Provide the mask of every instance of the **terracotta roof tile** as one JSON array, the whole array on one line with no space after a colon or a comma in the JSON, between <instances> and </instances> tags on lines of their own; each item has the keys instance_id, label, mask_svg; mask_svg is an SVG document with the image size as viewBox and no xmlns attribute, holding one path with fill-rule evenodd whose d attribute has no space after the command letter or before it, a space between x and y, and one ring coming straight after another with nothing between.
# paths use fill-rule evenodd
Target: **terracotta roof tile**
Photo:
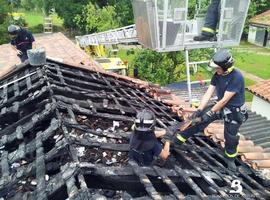
<instances>
[{"instance_id":1,"label":"terracotta roof tile","mask_svg":"<svg viewBox=\"0 0 270 200\"><path fill-rule=\"evenodd\" d=\"M253 141L249 140L246 140L244 136L240 134L239 148L239 152L241 159L255 169L266 169L270 168L270 157L270 153L265 153L263 148L261 146L255 145ZM224 136L223 130L224 132L224 125L221 123L212 123L205 129L204 133L208 136L213 139L214 142L219 143L224 149L225 145L225 141Z\"/></svg>"},{"instance_id":2,"label":"terracotta roof tile","mask_svg":"<svg viewBox=\"0 0 270 200\"><path fill-rule=\"evenodd\" d=\"M42 47L46 48L46 53L47 57L53 58L55 60L61 61L67 63L78 65L83 63L84 65L96 68L98 67L103 68L95 64L94 64L90 57L63 34L61 33L55 33L53 34L39 35L35 36L37 48ZM11 71L14 66L20 64L20 60L16 55L15 51L12 49L10 44L0 45L0 77Z\"/></svg>"},{"instance_id":3,"label":"terracotta roof tile","mask_svg":"<svg viewBox=\"0 0 270 200\"><path fill-rule=\"evenodd\" d=\"M267 10L267 11L255 16L254 17L250 19L250 23L253 24L263 25L266 26L270 26L270 10Z\"/></svg>"},{"instance_id":4,"label":"terracotta roof tile","mask_svg":"<svg viewBox=\"0 0 270 200\"><path fill-rule=\"evenodd\" d=\"M270 102L270 80L264 80L266 81L259 82L259 83L249 87L248 88L249 91L257 96L258 96L264 99L269 102Z\"/></svg>"}]
</instances>

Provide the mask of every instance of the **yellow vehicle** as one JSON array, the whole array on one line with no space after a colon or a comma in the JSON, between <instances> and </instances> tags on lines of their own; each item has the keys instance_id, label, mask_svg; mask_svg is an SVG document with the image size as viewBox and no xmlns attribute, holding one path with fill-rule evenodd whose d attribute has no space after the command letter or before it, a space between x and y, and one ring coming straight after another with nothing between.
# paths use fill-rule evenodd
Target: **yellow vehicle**
<instances>
[{"instance_id":1,"label":"yellow vehicle","mask_svg":"<svg viewBox=\"0 0 270 200\"><path fill-rule=\"evenodd\" d=\"M114 58L96 58L95 61L99 63L106 71L117 73L121 75L127 76L127 64L124 63L121 59L117 57L112 57Z\"/></svg>"}]
</instances>

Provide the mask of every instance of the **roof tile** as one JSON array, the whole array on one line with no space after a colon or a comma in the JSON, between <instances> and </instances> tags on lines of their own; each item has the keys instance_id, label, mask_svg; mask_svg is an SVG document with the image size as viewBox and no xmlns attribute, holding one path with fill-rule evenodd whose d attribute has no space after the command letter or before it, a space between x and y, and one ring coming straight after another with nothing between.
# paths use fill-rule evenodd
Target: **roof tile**
<instances>
[{"instance_id":1,"label":"roof tile","mask_svg":"<svg viewBox=\"0 0 270 200\"><path fill-rule=\"evenodd\" d=\"M250 19L250 23L253 24L263 25L266 26L270 26L270 10L267 10L267 11L255 16L254 17Z\"/></svg>"},{"instance_id":2,"label":"roof tile","mask_svg":"<svg viewBox=\"0 0 270 200\"><path fill-rule=\"evenodd\" d=\"M248 88L249 91L257 96L260 96L258 97L262 98L267 101L270 102L270 80L264 80L266 81L259 82L259 83L249 87Z\"/></svg>"}]
</instances>

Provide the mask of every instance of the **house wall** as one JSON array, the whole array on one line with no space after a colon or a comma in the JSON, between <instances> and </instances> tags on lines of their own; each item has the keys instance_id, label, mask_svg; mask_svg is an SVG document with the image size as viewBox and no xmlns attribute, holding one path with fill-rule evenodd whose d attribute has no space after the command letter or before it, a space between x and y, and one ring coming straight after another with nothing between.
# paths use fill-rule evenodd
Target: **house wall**
<instances>
[{"instance_id":1,"label":"house wall","mask_svg":"<svg viewBox=\"0 0 270 200\"><path fill-rule=\"evenodd\" d=\"M251 110L265 117L269 120L270 120L270 103L262 99L261 98L254 95L253 98L252 104L251 106Z\"/></svg>"},{"instance_id":2,"label":"house wall","mask_svg":"<svg viewBox=\"0 0 270 200\"><path fill-rule=\"evenodd\" d=\"M254 44L255 44L255 40L256 36L257 27L251 26L250 24L249 28L248 41L248 42Z\"/></svg>"},{"instance_id":3,"label":"house wall","mask_svg":"<svg viewBox=\"0 0 270 200\"><path fill-rule=\"evenodd\" d=\"M259 28L258 26L256 33L255 44L259 46L263 46L266 32L266 29L264 28Z\"/></svg>"}]
</instances>

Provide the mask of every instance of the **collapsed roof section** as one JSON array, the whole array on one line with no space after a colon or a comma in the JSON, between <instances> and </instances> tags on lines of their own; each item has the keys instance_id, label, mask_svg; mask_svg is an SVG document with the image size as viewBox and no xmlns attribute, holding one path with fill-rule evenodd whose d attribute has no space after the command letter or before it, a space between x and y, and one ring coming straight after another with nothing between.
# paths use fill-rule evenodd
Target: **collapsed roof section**
<instances>
[{"instance_id":1,"label":"collapsed roof section","mask_svg":"<svg viewBox=\"0 0 270 200\"><path fill-rule=\"evenodd\" d=\"M95 199L99 197L106 197L110 199L128 199L132 198L149 199L190 199L229 199L232 180L240 180L243 187L243 192L237 195L241 199L267 199L270 195L269 188L255 172L241 161L237 160L239 172L233 175L226 169L224 157L221 148L205 136L199 135L195 138L190 138L185 150L174 150L167 163L162 168L158 165L151 167L141 167L134 163L128 161L130 129L137 111L146 107L152 110L157 116L157 127L166 128L180 118L175 114L164 104L154 99L143 90L139 88L132 82L106 74L87 70L52 61L48 61L44 66L34 67L26 64L19 69L11 73L0 82L0 155L1 159L0 172L0 197L7 199Z\"/></svg>"}]
</instances>

